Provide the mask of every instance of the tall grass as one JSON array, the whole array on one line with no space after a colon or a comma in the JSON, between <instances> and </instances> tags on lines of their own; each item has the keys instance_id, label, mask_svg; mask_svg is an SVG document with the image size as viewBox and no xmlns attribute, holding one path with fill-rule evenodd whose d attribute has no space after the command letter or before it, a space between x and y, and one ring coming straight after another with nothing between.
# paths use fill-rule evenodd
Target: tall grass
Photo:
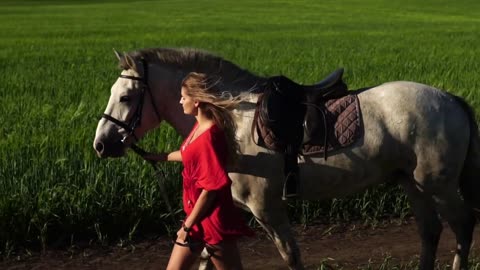
<instances>
[{"instance_id":1,"label":"tall grass","mask_svg":"<svg viewBox=\"0 0 480 270\"><path fill-rule=\"evenodd\" d=\"M51 1L0 1L0 250L9 250L14 246L31 245L42 247L72 239L96 239L102 242L148 232L164 232L172 225L166 215L166 208L159 194L156 181L149 166L133 155L117 160L99 160L91 147L97 121L107 102L110 88L119 73L112 48L125 51L148 47L198 47L214 52L260 75L284 74L299 82L313 83L341 65L346 68L345 78L351 89L397 80L412 80L436 86L462 96L475 108L479 107L480 71L480 5L475 0L459 0L454 3L446 0L408 1L356 0L334 1L241 1L138 1ZM333 221L356 219L371 221L390 216L404 216L408 210L408 203L395 186L386 185L349 198L318 202L294 202L291 206L291 217L298 222L308 222L323 216ZM167 151L177 149L181 139L171 127L164 125L142 142L146 148ZM180 209L180 165L163 165L168 175L165 180L176 209Z\"/></svg>"}]
</instances>

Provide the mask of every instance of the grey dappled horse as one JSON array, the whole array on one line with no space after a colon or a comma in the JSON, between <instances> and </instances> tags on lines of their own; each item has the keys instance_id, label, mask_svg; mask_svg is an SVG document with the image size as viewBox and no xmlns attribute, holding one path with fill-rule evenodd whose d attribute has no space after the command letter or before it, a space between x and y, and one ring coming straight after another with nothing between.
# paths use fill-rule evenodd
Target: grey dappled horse
<instances>
[{"instance_id":1,"label":"grey dappled horse","mask_svg":"<svg viewBox=\"0 0 480 270\"><path fill-rule=\"evenodd\" d=\"M327 161L322 156L301 156L299 160L301 184L300 195L302 199L315 200L344 196L390 180L395 180L402 185L408 196L417 222L422 244L419 269L433 269L437 247L442 228L439 215L448 222L456 237L457 243L453 269L466 269L475 221L475 211L480 205L480 196L475 195L480 189L479 169L480 165L479 139L476 122L470 108L462 99L429 86L413 82L388 82L358 94L365 131L364 136L350 147L330 152ZM120 157L126 153L126 148L164 120L173 126L183 137L187 136L194 123L194 118L183 114L179 101L181 80L191 71L218 75L223 79L218 87L235 95L244 93L246 101L235 112L238 116L238 138L241 143L242 154L238 168L231 173L233 196L240 206L250 211L272 239L290 269L303 269L299 249L291 231L285 204L281 199L283 184L283 155L255 145L251 129L258 94L254 94L267 78L259 77L222 58L195 49L149 49L122 55L116 53L123 70L111 89L111 95L103 118L99 121L93 146L100 157ZM207 269L212 267L208 262L201 265Z\"/></svg>"}]
</instances>

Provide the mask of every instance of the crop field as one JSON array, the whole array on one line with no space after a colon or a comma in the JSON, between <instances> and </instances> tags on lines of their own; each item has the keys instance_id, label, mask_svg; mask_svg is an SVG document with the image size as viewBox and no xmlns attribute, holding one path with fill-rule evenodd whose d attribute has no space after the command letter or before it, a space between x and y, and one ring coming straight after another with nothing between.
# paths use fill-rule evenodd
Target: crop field
<instances>
[{"instance_id":1,"label":"crop field","mask_svg":"<svg viewBox=\"0 0 480 270\"><path fill-rule=\"evenodd\" d=\"M345 80L351 90L395 80L415 81L431 85L463 97L480 114L480 3L476 0L409 0L401 1L365 0L233 1L229 0L193 1L91 1L69 0L8 1L0 0L0 254L7 255L20 248L46 249L52 245L66 245L85 240L106 244L119 241L131 241L149 234L167 234L179 224L172 224L150 165L132 153L121 159L98 159L92 147L97 123L106 106L112 85L120 73L113 50L126 51L155 47L184 47L201 48L223 57L259 75L285 75L300 83L314 83L339 67L345 67ZM409 215L409 206L400 188L393 184L387 184L347 198L311 202L297 201L288 202L293 223L306 224L318 219L330 223L356 221L373 224L392 218L403 218ZM175 151L183 139L169 125L163 124L142 141L141 145L151 151ZM176 219L181 220L181 167L177 164L161 164L167 175L165 180L170 200L175 203ZM257 226L251 218L251 226Z\"/></svg>"}]
</instances>

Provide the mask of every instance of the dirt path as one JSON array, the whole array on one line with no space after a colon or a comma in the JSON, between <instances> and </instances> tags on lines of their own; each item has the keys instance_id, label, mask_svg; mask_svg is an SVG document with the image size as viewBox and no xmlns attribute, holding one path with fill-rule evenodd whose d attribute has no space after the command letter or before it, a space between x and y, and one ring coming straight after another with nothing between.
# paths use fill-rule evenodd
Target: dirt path
<instances>
[{"instance_id":1,"label":"dirt path","mask_svg":"<svg viewBox=\"0 0 480 270\"><path fill-rule=\"evenodd\" d=\"M355 269L359 266L368 264L369 260L375 262L381 262L389 255L396 261L407 262L418 258L420 246L414 222L400 225L394 224L380 226L376 228L354 225L339 226L315 225L304 228L300 226L294 227L300 247L303 260L307 269L314 269L324 260L328 259L331 265L340 265L346 269ZM48 251L45 255L34 254L21 258L0 262L0 269L103 269L110 270L133 269L164 269L169 257L171 247L168 240L164 239L153 241L146 241L127 248L113 247L106 249L87 249L73 252L65 251ZM243 240L239 244L245 269L287 269L274 245L265 235L262 231L258 231L256 238ZM446 262L450 262L453 258L454 246L454 236L445 224L438 252L438 260ZM478 244L474 242L472 254L478 254ZM480 239L480 231L476 229L474 240Z\"/></svg>"}]
</instances>

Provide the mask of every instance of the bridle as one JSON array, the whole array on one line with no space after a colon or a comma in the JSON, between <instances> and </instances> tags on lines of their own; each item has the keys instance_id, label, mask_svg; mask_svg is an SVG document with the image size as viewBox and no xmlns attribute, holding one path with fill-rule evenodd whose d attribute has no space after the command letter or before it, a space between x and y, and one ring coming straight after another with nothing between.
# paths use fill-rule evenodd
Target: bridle
<instances>
[{"instance_id":1,"label":"bridle","mask_svg":"<svg viewBox=\"0 0 480 270\"><path fill-rule=\"evenodd\" d=\"M145 97L146 92L150 97L151 102L158 120L161 121L160 115L158 111L157 107L154 101L154 98L148 83L148 64L142 57L141 61L143 66L143 77L139 77L127 75L120 75L119 78L123 78L138 81L142 84L140 97L138 105L134 114L129 122L122 121L108 114L103 113L102 117L108 120L121 127L127 131L127 135L122 138L121 142L125 144L130 136L134 136L135 142L139 141L138 137L135 134L135 130L141 123L143 109ZM138 148L134 143L132 149Z\"/></svg>"},{"instance_id":2,"label":"bridle","mask_svg":"<svg viewBox=\"0 0 480 270\"><path fill-rule=\"evenodd\" d=\"M104 113L102 117L125 129L128 133L122 138L121 143L125 145L129 137L132 135L137 143L139 139L135 134L135 129L140 125L142 117L145 94L148 93L153 107L158 120L161 121L161 118L154 100L154 98L148 83L148 63L142 58L141 60L143 68L143 77L139 77L126 75L120 75L119 78L123 78L138 81L142 83L140 99L138 105L134 114L130 121L128 122L123 121ZM155 162L149 161L156 172L160 189L160 192L166 204L172 219L175 223L175 215L167 195L165 186L162 179L166 179L165 172L159 168ZM143 158L144 158L147 152L132 142L129 146L132 150Z\"/></svg>"}]
</instances>

